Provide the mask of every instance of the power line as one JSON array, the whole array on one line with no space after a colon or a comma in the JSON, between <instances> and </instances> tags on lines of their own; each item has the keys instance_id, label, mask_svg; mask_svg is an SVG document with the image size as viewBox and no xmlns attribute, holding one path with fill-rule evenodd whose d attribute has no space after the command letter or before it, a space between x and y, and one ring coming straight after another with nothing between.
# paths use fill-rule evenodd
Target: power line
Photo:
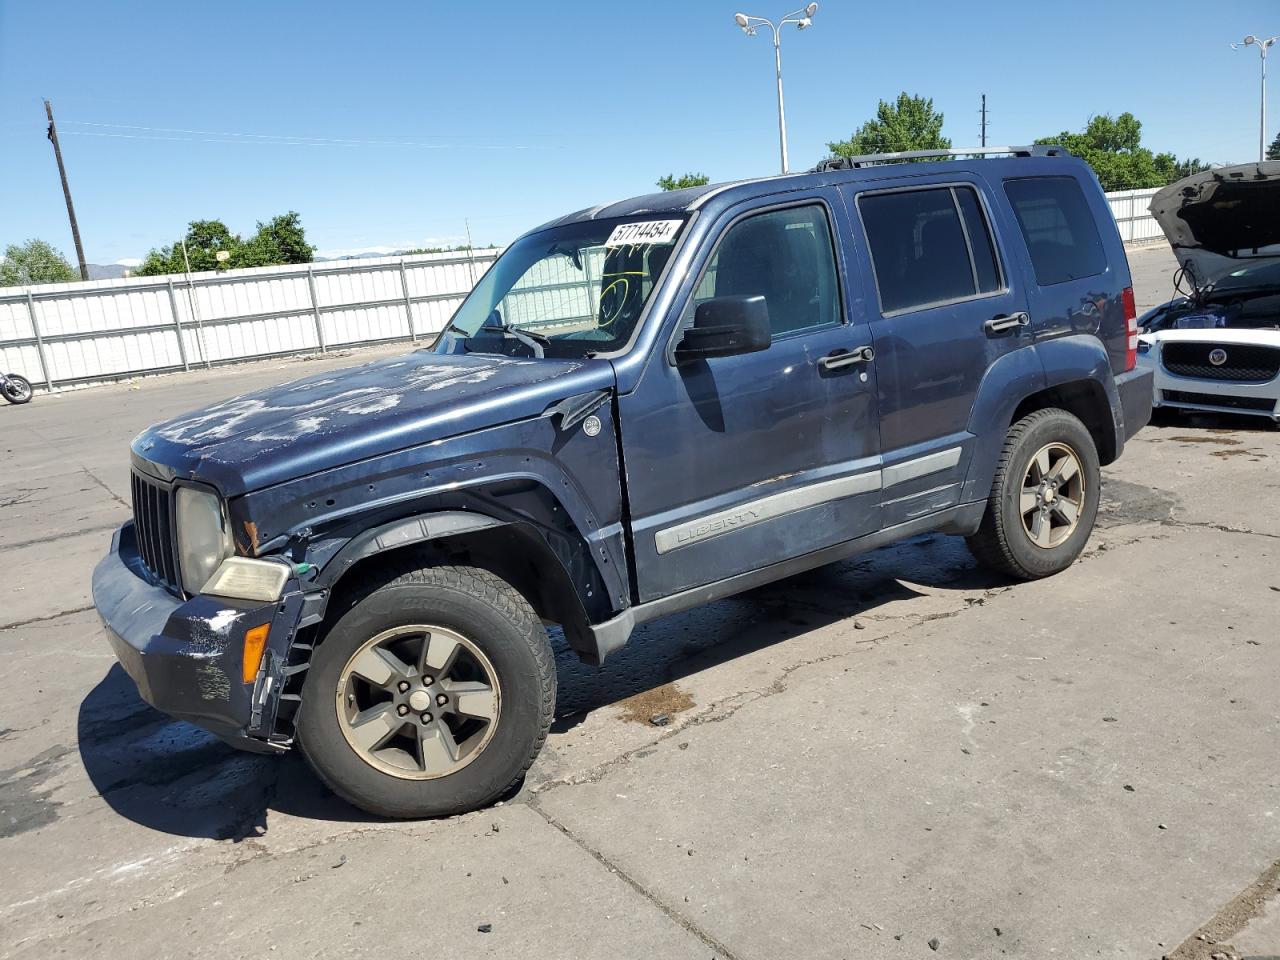
<instances>
[{"instance_id":1,"label":"power line","mask_svg":"<svg viewBox=\"0 0 1280 960\"><path fill-rule=\"evenodd\" d=\"M363 146L394 146L425 149L486 150L503 151L552 150L550 146L515 144L511 145L442 143L434 144L407 142L354 141L336 142L318 142L282 139L272 140L258 140L189 136L173 136L68 130L63 135L121 139L198 143L219 143L258 146L356 147Z\"/></svg>"},{"instance_id":2,"label":"power line","mask_svg":"<svg viewBox=\"0 0 1280 960\"><path fill-rule=\"evenodd\" d=\"M282 134L267 134L170 128L102 122L71 120L63 123L115 130L126 130L208 137L243 139L251 141L280 141L294 143L414 146L437 146L441 144L424 142L431 140L464 139L484 139L483 135L431 135L410 139L385 139L318 137ZM511 149L496 144L496 148ZM85 135L86 131L77 131L81 135Z\"/></svg>"}]
</instances>

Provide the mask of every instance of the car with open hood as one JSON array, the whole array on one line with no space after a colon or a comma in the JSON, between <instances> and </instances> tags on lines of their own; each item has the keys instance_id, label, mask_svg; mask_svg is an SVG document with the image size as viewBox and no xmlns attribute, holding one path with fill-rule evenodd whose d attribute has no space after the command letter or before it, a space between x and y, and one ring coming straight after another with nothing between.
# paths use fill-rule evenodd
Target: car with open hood
<instances>
[{"instance_id":1,"label":"car with open hood","mask_svg":"<svg viewBox=\"0 0 1280 960\"><path fill-rule=\"evenodd\" d=\"M116 655L146 701L243 749L275 754L299 746L319 776L350 801L382 816L432 816L468 811L506 795L539 753L555 714L556 672L546 626L556 624L579 657L598 664L628 641L638 625L916 534L962 534L980 560L1009 577L1040 578L1065 570L1085 548L1099 504L1100 473L1151 415L1151 373L1136 366L1136 315L1126 256L1103 193L1087 165L1052 147L939 154L831 160L808 173L692 188L583 209L534 229L511 244L477 283L431 348L229 399L150 427L131 443L133 513L94 572L93 597Z\"/></svg>"},{"instance_id":2,"label":"car with open hood","mask_svg":"<svg viewBox=\"0 0 1280 960\"><path fill-rule=\"evenodd\" d=\"M1154 406L1186 410L1248 414L1280 421L1280 160L1218 168L1191 176L1160 190L1149 206L1180 262L1176 282L1183 294L1140 317L1139 363L1153 372Z\"/></svg>"}]
</instances>

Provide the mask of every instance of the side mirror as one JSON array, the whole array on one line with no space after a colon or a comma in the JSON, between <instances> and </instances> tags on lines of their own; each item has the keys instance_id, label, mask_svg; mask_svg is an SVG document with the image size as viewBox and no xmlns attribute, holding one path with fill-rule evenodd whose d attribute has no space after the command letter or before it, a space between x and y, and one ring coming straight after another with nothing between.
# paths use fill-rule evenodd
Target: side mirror
<instances>
[{"instance_id":1,"label":"side mirror","mask_svg":"<svg viewBox=\"0 0 1280 960\"><path fill-rule=\"evenodd\" d=\"M734 295L714 298L698 305L692 326L687 329L675 350L674 357L677 364L762 351L771 345L771 336L769 315L765 297L761 295Z\"/></svg>"}]
</instances>

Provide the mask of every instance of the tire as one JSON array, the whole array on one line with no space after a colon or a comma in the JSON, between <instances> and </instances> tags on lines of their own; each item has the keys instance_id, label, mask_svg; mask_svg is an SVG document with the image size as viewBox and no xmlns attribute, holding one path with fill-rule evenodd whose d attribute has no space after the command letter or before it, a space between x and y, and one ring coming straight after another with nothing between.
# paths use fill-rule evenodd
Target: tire
<instances>
[{"instance_id":1,"label":"tire","mask_svg":"<svg viewBox=\"0 0 1280 960\"><path fill-rule=\"evenodd\" d=\"M15 374L8 374L8 381L0 392L9 403L17 405L28 403L32 399L33 391L30 382L25 378Z\"/></svg>"},{"instance_id":2,"label":"tire","mask_svg":"<svg viewBox=\"0 0 1280 960\"><path fill-rule=\"evenodd\" d=\"M1010 427L994 476L988 502L978 531L966 539L970 550L983 565L1017 579L1030 580L1053 575L1069 567L1080 554L1093 529L1100 498L1100 464L1092 436L1080 420L1063 409L1051 408L1033 412ZM1063 462L1063 473L1069 472L1068 454L1074 456L1077 469L1070 480L1049 490L1035 480L1040 475L1043 452L1048 454L1050 480ZM1040 499L1023 500L1024 490L1038 495ZM1024 521L1023 506L1035 505ZM1073 509L1076 518L1073 526L1066 521ZM1035 514L1042 514L1038 525Z\"/></svg>"},{"instance_id":3,"label":"tire","mask_svg":"<svg viewBox=\"0 0 1280 960\"><path fill-rule=\"evenodd\" d=\"M556 682L552 653L541 622L523 596L495 574L472 567L406 565L356 587L355 600L339 616L315 650L303 689L296 730L300 747L315 772L337 794L368 813L391 818L426 818L459 814L485 806L516 788L542 747L553 718ZM407 681L393 670L385 684L376 664L369 651L411 669ZM437 642L454 651L453 667L431 666L427 649ZM489 686L491 695L466 694L483 707L465 709L456 689ZM398 728L382 746L369 745L378 724ZM419 626L428 627L422 647L418 647ZM443 676L446 671L463 671L464 680ZM433 705L441 698L457 701L449 707ZM369 716L375 717L373 733L365 732ZM469 745L473 749L462 758L454 757ZM409 663L421 649L420 666ZM440 727L453 727L445 738Z\"/></svg>"}]
</instances>

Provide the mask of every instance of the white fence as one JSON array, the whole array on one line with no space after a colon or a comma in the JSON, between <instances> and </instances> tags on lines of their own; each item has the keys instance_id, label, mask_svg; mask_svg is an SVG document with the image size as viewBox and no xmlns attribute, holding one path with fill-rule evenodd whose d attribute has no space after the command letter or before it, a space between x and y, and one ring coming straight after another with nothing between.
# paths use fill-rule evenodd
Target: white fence
<instances>
[{"instance_id":1,"label":"white fence","mask_svg":"<svg viewBox=\"0 0 1280 960\"><path fill-rule=\"evenodd\" d=\"M1106 195L1122 239L1125 243L1164 239L1164 236L1157 223L1148 210L1148 206L1157 189L1134 190L1110 192Z\"/></svg>"},{"instance_id":2,"label":"white fence","mask_svg":"<svg viewBox=\"0 0 1280 960\"><path fill-rule=\"evenodd\" d=\"M20 373L49 389L254 358L325 350L348 345L418 339L438 332L499 251L485 250L470 254L448 253L194 274L189 279L179 276L31 286L0 294L0 370ZM588 316L603 265L588 257L584 277L535 276L513 292L512 318L568 319ZM1129 243L1163 236L1146 208L1155 190L1133 190L1106 194L1123 239Z\"/></svg>"},{"instance_id":3,"label":"white fence","mask_svg":"<svg viewBox=\"0 0 1280 960\"><path fill-rule=\"evenodd\" d=\"M240 270L177 276L29 286L0 293L0 367L52 388L120 378L134 374L174 371L238 360L326 350L349 345L415 339L438 332L499 251L485 250L469 254L449 253Z\"/></svg>"}]
</instances>

